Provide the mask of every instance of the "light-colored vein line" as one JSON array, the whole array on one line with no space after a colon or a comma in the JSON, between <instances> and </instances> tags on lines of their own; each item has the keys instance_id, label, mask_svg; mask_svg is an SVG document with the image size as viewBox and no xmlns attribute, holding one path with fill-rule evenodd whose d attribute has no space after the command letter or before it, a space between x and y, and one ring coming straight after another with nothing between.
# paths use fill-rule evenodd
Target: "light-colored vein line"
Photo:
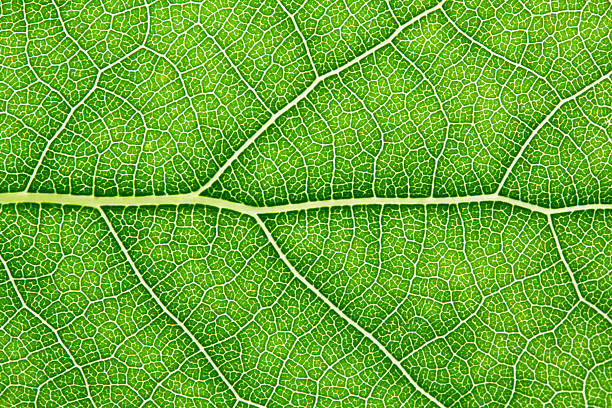
<instances>
[{"instance_id":1,"label":"light-colored vein line","mask_svg":"<svg viewBox=\"0 0 612 408\"><path fill-rule=\"evenodd\" d=\"M28 47L30 43L30 39L29 32L27 16L26 4L26 0L23 0L22 3L23 19L25 27L24 33L26 41L24 45L24 53L26 61L27 66L31 71L36 79L41 83L48 87L51 91L58 95L67 106L71 106L69 102L60 92L56 90L48 83L41 78L32 65L28 51Z\"/></svg>"},{"instance_id":2,"label":"light-colored vein line","mask_svg":"<svg viewBox=\"0 0 612 408\"><path fill-rule=\"evenodd\" d=\"M160 388L168 389L163 385L169 378L175 374L180 372L184 367L197 353L195 353L185 358L185 359L177 368L173 370L168 372L164 377L157 381L157 383L151 392L148 398L143 400L136 408L141 408L147 406L148 402L152 402L153 404L157 405L154 400L156 392ZM236 401L237 403L240 401Z\"/></svg>"},{"instance_id":3,"label":"light-colored vein line","mask_svg":"<svg viewBox=\"0 0 612 408\"><path fill-rule=\"evenodd\" d=\"M104 72L120 63L124 60L143 48L143 46L139 46L107 66L102 69L98 70L95 81L91 88L83 98L71 108L62 124L51 138L47 142L34 169L26 187L24 191L29 191L36 176L51 146L55 140L63 131L77 109L85 103L98 87L99 82L101 77Z\"/></svg>"},{"instance_id":4,"label":"light-colored vein line","mask_svg":"<svg viewBox=\"0 0 612 408\"><path fill-rule=\"evenodd\" d=\"M457 205L471 203L502 203L549 215L565 213L575 211L598 210L612 210L612 203L606 204L590 204L551 209L496 194L461 197L388 198L378 197L357 198L315 201L292 204L262 207L251 206L240 203L214 198L189 194L161 196L122 196L108 197L61 194L18 192L16 193L0 193L0 205L25 203L69 205L97 208L104 206L149 206L190 204L191 205L206 205L251 215L275 213L344 206L387 205Z\"/></svg>"},{"instance_id":5,"label":"light-colored vein line","mask_svg":"<svg viewBox=\"0 0 612 408\"><path fill-rule=\"evenodd\" d=\"M412 386L440 408L446 407L433 396L423 389L410 375L398 360L371 334L349 317L326 297L313 285L295 269L295 268L289 261L272 236L260 217L254 217L266 236L270 243L283 261L297 279L301 282L312 292L319 298L333 311L377 346L385 355L400 371L411 384Z\"/></svg>"},{"instance_id":6,"label":"light-colored vein line","mask_svg":"<svg viewBox=\"0 0 612 408\"><path fill-rule=\"evenodd\" d=\"M443 8L441 11L449 22L460 34L471 42L477 45L481 48L485 50L492 55L503 60L508 63L516 67L526 70L537 77L547 83L558 98L561 99L561 96L548 80L547 78L527 67L518 62L512 60L508 58L503 55L496 52L483 44L462 30L446 12Z\"/></svg>"},{"instance_id":7,"label":"light-colored vein line","mask_svg":"<svg viewBox=\"0 0 612 408\"><path fill-rule=\"evenodd\" d=\"M73 365L75 366L80 373L83 379L88 398L94 407L97 407L91 395L89 383L81 365L77 363L74 357L59 335L58 331L37 313L28 306L17 287L16 283L8 266L8 265L0 253L0 262L6 271L10 282L24 309L26 310L38 319L46 327L53 333L56 338L58 343L66 352Z\"/></svg>"},{"instance_id":8,"label":"light-colored vein line","mask_svg":"<svg viewBox=\"0 0 612 408\"><path fill-rule=\"evenodd\" d=\"M55 8L61 27L67 38L73 42L80 52L82 52L85 56L92 64L96 69L100 70L100 68L87 52L87 51L83 49L76 39L70 34L65 25L61 13L60 9L56 2L56 0L52 0L51 2Z\"/></svg>"},{"instance_id":9,"label":"light-colored vein line","mask_svg":"<svg viewBox=\"0 0 612 408\"><path fill-rule=\"evenodd\" d=\"M227 53L225 48L220 44L215 36L207 30L206 26L201 21L202 17L205 14L202 9L206 6L206 2L194 2L198 7L198 21L194 24L199 27L205 35L208 38L213 42L219 51L230 65L239 78L244 84L248 90L252 92L256 98L267 112L272 113L272 111L261 97L254 87L243 75L241 71ZM261 4L251 18L264 6L264 2L261 2ZM229 48L239 40L230 42L227 48ZM247 27L251 25L253 21L248 21Z\"/></svg>"},{"instance_id":10,"label":"light-colored vein line","mask_svg":"<svg viewBox=\"0 0 612 408\"><path fill-rule=\"evenodd\" d=\"M497 189L497 193L499 193L505 184L514 167L523 155L525 151L535 136L556 113L564 104L573 100L574 100L600 83L611 77L612 70L605 75L581 89L581 90L571 96L561 100L539 124L532 132L531 134L523 144L520 150L506 171Z\"/></svg>"},{"instance_id":11,"label":"light-colored vein line","mask_svg":"<svg viewBox=\"0 0 612 408\"><path fill-rule=\"evenodd\" d=\"M575 290L580 301L591 308L604 318L610 324L612 324L612 319L604 312L594 304L587 300L582 294L575 278L574 274L567 261L564 254L557 234L552 220L552 216L550 214L547 216L550 229L554 239L559 255L564 266L570 276L572 284Z\"/></svg>"},{"instance_id":12,"label":"light-colored vein line","mask_svg":"<svg viewBox=\"0 0 612 408\"><path fill-rule=\"evenodd\" d=\"M389 0L385 0L387 8L391 15L394 21L399 27L401 24L392 6L391 5Z\"/></svg>"},{"instance_id":13,"label":"light-colored vein line","mask_svg":"<svg viewBox=\"0 0 612 408\"><path fill-rule=\"evenodd\" d=\"M541 332L528 339L520 354L517 357L515 362L512 366L513 372L513 378L512 376L513 384L512 389L504 408L509 408L514 398L517 393L517 368L520 363L522 358L525 353L527 353L530 345L533 340L555 332L569 317L577 307L580 303L578 301L566 314L555 326L550 329L546 331ZM585 405L586 408L589 405Z\"/></svg>"},{"instance_id":14,"label":"light-colored vein line","mask_svg":"<svg viewBox=\"0 0 612 408\"><path fill-rule=\"evenodd\" d=\"M429 153L435 160L434 168L432 174L431 196L433 196L435 190L436 178L441 159L446 149L449 138L450 128L451 124L455 124L457 123L452 123L448 115L436 88L427 75L425 71L424 71L403 52L396 44L392 43L392 46L396 52L400 55L418 72L419 72L425 82L431 87L432 93L439 105L441 111L446 121L444 139L443 145L438 154L434 156L430 152L424 137L423 138L424 145ZM473 126L473 123L468 125Z\"/></svg>"},{"instance_id":15,"label":"light-colored vein line","mask_svg":"<svg viewBox=\"0 0 612 408\"><path fill-rule=\"evenodd\" d=\"M295 15L289 12L289 11L283 4L282 0L277 0L277 2L283 10L285 14L287 14L292 22L292 23L304 46L306 54L316 78L319 74L313 59L311 55L309 47L306 40L299 27L295 18Z\"/></svg>"},{"instance_id":16,"label":"light-colored vein line","mask_svg":"<svg viewBox=\"0 0 612 408\"><path fill-rule=\"evenodd\" d=\"M380 157L385 149L385 134L375 114L375 111L371 111L360 96L340 78L339 79L340 83L358 102L374 124L377 131L380 135L380 146L374 158L372 166L373 173L371 190L373 195L376 196L376 183L378 179L377 176L378 161ZM364 152L369 154L368 150L359 141L361 148ZM337 160L334 156L334 162Z\"/></svg>"},{"instance_id":17,"label":"light-colored vein line","mask_svg":"<svg viewBox=\"0 0 612 408\"><path fill-rule=\"evenodd\" d=\"M207 37L211 39L224 57L238 76L240 79L253 94L267 112L272 113L272 112L268 105L262 98L255 88L243 75L239 68L229 56L226 51L218 41L214 35L207 35ZM203 26L199 23L203 31L207 33Z\"/></svg>"},{"instance_id":18,"label":"light-colored vein line","mask_svg":"<svg viewBox=\"0 0 612 408\"><path fill-rule=\"evenodd\" d=\"M172 67L176 73L183 92L190 108L193 112L197 127L197 131L201 139L205 140L202 130L203 127L200 123L199 115L193 103L192 98L188 91L182 74L177 65L165 55L156 51L152 48L144 45L143 48L152 53L160 59L164 61ZM197 171L193 166L190 160L187 159L177 146L177 150L178 154L192 171L195 178L197 178ZM144 114L135 108L132 108L140 114L144 125L146 129L147 125ZM136 163L136 170L140 164L141 156L144 149L140 149ZM208 144L204 144L208 152L213 156L214 156ZM133 185L136 186L136 172L135 170L133 178ZM127 99L115 95L127 103L131 106ZM171 134L175 147L178 143ZM143 138L143 146L146 139L146 131ZM177 98L176 101L179 101L183 98Z\"/></svg>"},{"instance_id":19,"label":"light-colored vein line","mask_svg":"<svg viewBox=\"0 0 612 408\"><path fill-rule=\"evenodd\" d=\"M29 191L41 165L50 147L59 134L64 130L72 116L79 106L85 103L85 102L97 88L102 73L117 65L140 50L143 49L148 39L150 30L150 18L149 5L146 3L147 15L147 29L142 44L132 50L108 65L101 69L99 69L92 87L84 97L76 104L72 107L64 121L60 127L52 137L47 142L34 169L26 187L24 191ZM24 3L24 20L25 18L25 1ZM26 50L26 57L27 55L27 48Z\"/></svg>"},{"instance_id":20,"label":"light-colored vein line","mask_svg":"<svg viewBox=\"0 0 612 408\"><path fill-rule=\"evenodd\" d=\"M230 390L238 401L253 406L260 408L265 408L263 406L241 398L230 382L227 379L213 360L204 347L191 332L164 304L147 283L133 261L126 248L113 227L104 210L100 208L99 213L109 229L110 233L119 246L128 263L136 275L140 283L154 300L164 313L172 319L188 336L191 340L199 349L225 384Z\"/></svg>"},{"instance_id":21,"label":"light-colored vein line","mask_svg":"<svg viewBox=\"0 0 612 408\"><path fill-rule=\"evenodd\" d=\"M243 152L282 115L296 105L310 94L318 84L330 77L338 74L355 64L366 58L381 48L391 43L404 29L433 12L442 8L446 0L443 0L435 6L419 14L409 21L399 27L385 40L379 43L354 59L335 69L315 78L315 79L306 89L290 102L271 116L251 137L247 139L204 185L198 191L191 193L197 196L214 184L225 171Z\"/></svg>"},{"instance_id":22,"label":"light-colored vein line","mask_svg":"<svg viewBox=\"0 0 612 408\"><path fill-rule=\"evenodd\" d=\"M499 287L494 291L486 295L482 295L478 306L468 315L455 324L449 329L443 333L436 335L410 351L401 361L402 362L408 361L418 353L440 340L444 340L450 335L457 332L460 328L469 322L474 319L479 318L479 314L485 305L487 301L500 294L504 291L519 283L523 284L534 277L543 275L542 274L547 270L555 266L552 265L534 275L525 276L519 279L516 279L505 285ZM483 292L479 289L481 293Z\"/></svg>"},{"instance_id":23,"label":"light-colored vein line","mask_svg":"<svg viewBox=\"0 0 612 408\"><path fill-rule=\"evenodd\" d=\"M56 132L47 142L33 171L25 190L28 191L30 190L38 172L51 146L55 140L63 131L72 117L74 113L93 93L97 88L98 82L102 71L98 71L98 74L95 81L93 85L86 95L76 104L70 110L61 126L60 126Z\"/></svg>"}]
</instances>

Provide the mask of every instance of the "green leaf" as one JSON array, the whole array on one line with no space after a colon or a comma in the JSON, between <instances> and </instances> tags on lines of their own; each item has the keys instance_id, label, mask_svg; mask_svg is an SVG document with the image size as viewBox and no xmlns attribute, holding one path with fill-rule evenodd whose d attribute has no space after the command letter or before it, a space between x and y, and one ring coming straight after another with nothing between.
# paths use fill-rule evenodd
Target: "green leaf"
<instances>
[{"instance_id":1,"label":"green leaf","mask_svg":"<svg viewBox=\"0 0 612 408\"><path fill-rule=\"evenodd\" d=\"M443 0L439 3L407 0L340 1L331 0L195 1L171 0L0 0L0 407L234 407L404 407L409 408L612 407L612 6L608 0L557 2Z\"/></svg>"}]
</instances>

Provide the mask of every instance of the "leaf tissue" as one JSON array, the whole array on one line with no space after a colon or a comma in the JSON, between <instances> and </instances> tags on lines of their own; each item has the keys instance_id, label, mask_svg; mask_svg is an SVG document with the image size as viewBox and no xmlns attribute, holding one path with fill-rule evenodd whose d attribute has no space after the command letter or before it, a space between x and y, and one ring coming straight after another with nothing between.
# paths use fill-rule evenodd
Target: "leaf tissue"
<instances>
[{"instance_id":1,"label":"leaf tissue","mask_svg":"<svg viewBox=\"0 0 612 408\"><path fill-rule=\"evenodd\" d=\"M0 0L0 407L133 408L200 407L257 408L612 408L612 3L606 0L7 0Z\"/></svg>"}]
</instances>

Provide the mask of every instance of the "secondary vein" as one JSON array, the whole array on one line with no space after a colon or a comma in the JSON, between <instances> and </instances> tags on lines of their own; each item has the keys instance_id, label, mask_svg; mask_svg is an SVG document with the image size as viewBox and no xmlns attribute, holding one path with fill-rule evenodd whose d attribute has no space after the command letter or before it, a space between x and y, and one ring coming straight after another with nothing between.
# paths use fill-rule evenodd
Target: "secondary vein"
<instances>
[{"instance_id":1,"label":"secondary vein","mask_svg":"<svg viewBox=\"0 0 612 408\"><path fill-rule=\"evenodd\" d=\"M234 153L202 187L197 192L198 195L213 185L231 164L262 134L271 126L275 123L277 119L290 109L295 106L302 100L321 82L330 77L338 74L349 67L357 63L393 41L404 29L433 12L442 8L446 0L443 0L435 6L421 13L396 29L388 38L357 57L343 65L316 78L306 89L290 102L281 109L272 115L257 131L240 146Z\"/></svg>"},{"instance_id":2,"label":"secondary vein","mask_svg":"<svg viewBox=\"0 0 612 408\"><path fill-rule=\"evenodd\" d=\"M264 408L263 406L244 399L240 396L229 381L224 375L200 342L194 335L165 305L148 284L136 266L123 243L116 232L103 209L100 209L99 213L109 229L110 233L119 246L128 263L136 275L140 283L154 300L164 313L172 319L188 336L191 340L198 348L206 358L216 372L238 401L260 408Z\"/></svg>"},{"instance_id":3,"label":"secondary vein","mask_svg":"<svg viewBox=\"0 0 612 408\"><path fill-rule=\"evenodd\" d=\"M313 285L303 276L299 273L293 265L289 261L280 248L263 222L259 217L255 217L258 223L271 244L282 260L291 271L295 277L337 314L358 331L376 345L385 355L400 371L403 375L411 384L414 388L426 397L437 406L441 408L445 408L445 406L429 393L420 386L410 375L402 365L374 336L349 317L326 297Z\"/></svg>"}]
</instances>

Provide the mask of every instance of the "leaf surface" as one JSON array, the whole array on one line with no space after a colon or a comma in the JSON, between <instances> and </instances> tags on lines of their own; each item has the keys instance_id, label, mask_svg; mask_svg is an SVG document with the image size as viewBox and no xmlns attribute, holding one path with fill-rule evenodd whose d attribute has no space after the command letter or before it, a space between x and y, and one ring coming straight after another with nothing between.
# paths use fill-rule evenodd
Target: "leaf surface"
<instances>
[{"instance_id":1,"label":"leaf surface","mask_svg":"<svg viewBox=\"0 0 612 408\"><path fill-rule=\"evenodd\" d=\"M311 0L219 1L0 0L0 407L280 407L501 407L612 407L612 19L610 1L558 2L444 0L440 2Z\"/></svg>"}]
</instances>

